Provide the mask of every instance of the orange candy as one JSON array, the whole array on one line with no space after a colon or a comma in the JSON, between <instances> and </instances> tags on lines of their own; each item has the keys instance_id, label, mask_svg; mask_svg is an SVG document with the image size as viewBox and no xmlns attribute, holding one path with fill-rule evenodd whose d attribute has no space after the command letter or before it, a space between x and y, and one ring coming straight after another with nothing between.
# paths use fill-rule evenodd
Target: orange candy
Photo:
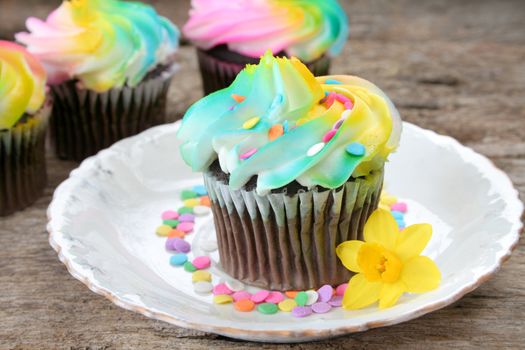
<instances>
[{"instance_id":1,"label":"orange candy","mask_svg":"<svg viewBox=\"0 0 525 350\"><path fill-rule=\"evenodd\" d=\"M245 97L240 95L234 94L232 94L231 97L238 103L240 103L244 101L245 99Z\"/></svg>"},{"instance_id":2,"label":"orange candy","mask_svg":"<svg viewBox=\"0 0 525 350\"><path fill-rule=\"evenodd\" d=\"M243 312L248 312L252 311L255 307L255 303L249 299L241 299L243 300L238 300L234 305L237 310Z\"/></svg>"},{"instance_id":3,"label":"orange candy","mask_svg":"<svg viewBox=\"0 0 525 350\"><path fill-rule=\"evenodd\" d=\"M168 238L173 238L175 237L180 238L184 238L185 234L184 232L176 229L172 229L168 234Z\"/></svg>"},{"instance_id":4,"label":"orange candy","mask_svg":"<svg viewBox=\"0 0 525 350\"><path fill-rule=\"evenodd\" d=\"M298 294L298 291L286 291L285 294L288 298L294 299L297 294Z\"/></svg>"},{"instance_id":5,"label":"orange candy","mask_svg":"<svg viewBox=\"0 0 525 350\"><path fill-rule=\"evenodd\" d=\"M202 205L209 207L211 206L211 202L210 201L209 196L202 196L200 199L201 206Z\"/></svg>"},{"instance_id":6,"label":"orange candy","mask_svg":"<svg viewBox=\"0 0 525 350\"><path fill-rule=\"evenodd\" d=\"M273 141L282 135L283 135L284 131L284 129L282 125L280 124L275 124L269 129L268 136L271 142L272 141Z\"/></svg>"}]
</instances>

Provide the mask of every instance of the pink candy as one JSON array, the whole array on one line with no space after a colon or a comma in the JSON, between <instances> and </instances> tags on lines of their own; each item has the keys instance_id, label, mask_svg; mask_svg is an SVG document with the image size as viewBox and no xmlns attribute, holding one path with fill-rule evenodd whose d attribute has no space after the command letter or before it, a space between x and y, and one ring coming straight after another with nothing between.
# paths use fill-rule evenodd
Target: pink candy
<instances>
[{"instance_id":1,"label":"pink candy","mask_svg":"<svg viewBox=\"0 0 525 350\"><path fill-rule=\"evenodd\" d=\"M176 211L170 210L166 210L168 211L164 211L161 216L162 220L174 220L178 218L179 216L179 215Z\"/></svg>"},{"instance_id":2,"label":"pink candy","mask_svg":"<svg viewBox=\"0 0 525 350\"><path fill-rule=\"evenodd\" d=\"M336 97L335 97L337 101L341 102L342 104L351 103L353 102L347 97L341 94L336 94Z\"/></svg>"},{"instance_id":3,"label":"pink candy","mask_svg":"<svg viewBox=\"0 0 525 350\"><path fill-rule=\"evenodd\" d=\"M265 290L263 290L256 292L253 296L252 294L251 300L255 303L260 303L264 301L269 296L270 292Z\"/></svg>"},{"instance_id":4,"label":"pink candy","mask_svg":"<svg viewBox=\"0 0 525 350\"><path fill-rule=\"evenodd\" d=\"M212 290L213 295L218 295L229 294L227 295L234 293L223 283L217 284L219 285L214 286L213 291ZM235 296L234 299L235 301Z\"/></svg>"},{"instance_id":5,"label":"pink candy","mask_svg":"<svg viewBox=\"0 0 525 350\"><path fill-rule=\"evenodd\" d=\"M232 296L235 302L240 300L251 299L252 295L252 294L246 291L238 291L234 293L233 294Z\"/></svg>"},{"instance_id":6,"label":"pink candy","mask_svg":"<svg viewBox=\"0 0 525 350\"><path fill-rule=\"evenodd\" d=\"M209 257L207 256L197 256L199 257L194 258L192 262L193 265L198 269L206 269L206 268L210 267L211 262ZM226 294L224 293L223 293L221 294Z\"/></svg>"},{"instance_id":7,"label":"pink candy","mask_svg":"<svg viewBox=\"0 0 525 350\"><path fill-rule=\"evenodd\" d=\"M348 284L346 283L344 283L340 285L336 288L336 295L339 296L343 296L346 290Z\"/></svg>"},{"instance_id":8,"label":"pink candy","mask_svg":"<svg viewBox=\"0 0 525 350\"><path fill-rule=\"evenodd\" d=\"M242 160L248 159L249 158L257 152L257 148L254 148L240 155L239 158Z\"/></svg>"},{"instance_id":9,"label":"pink candy","mask_svg":"<svg viewBox=\"0 0 525 350\"><path fill-rule=\"evenodd\" d=\"M276 304L277 304L285 299L284 298L283 294L277 291L272 291L272 293L271 291L266 299L265 297L265 302Z\"/></svg>"},{"instance_id":10,"label":"pink candy","mask_svg":"<svg viewBox=\"0 0 525 350\"><path fill-rule=\"evenodd\" d=\"M352 107L354 107L352 102L350 101L346 103L344 103L344 105L345 109L350 110L354 108Z\"/></svg>"},{"instance_id":11,"label":"pink candy","mask_svg":"<svg viewBox=\"0 0 525 350\"><path fill-rule=\"evenodd\" d=\"M337 132L338 131L333 129L329 131L323 136L322 140L324 143L328 143L335 135Z\"/></svg>"},{"instance_id":12,"label":"pink candy","mask_svg":"<svg viewBox=\"0 0 525 350\"><path fill-rule=\"evenodd\" d=\"M193 226L195 225L191 222L180 222L176 227L176 229L186 233L193 231Z\"/></svg>"},{"instance_id":13,"label":"pink candy","mask_svg":"<svg viewBox=\"0 0 525 350\"><path fill-rule=\"evenodd\" d=\"M332 92L326 97L326 99L325 103L327 108L330 108L335 101L336 99L336 94Z\"/></svg>"},{"instance_id":14,"label":"pink candy","mask_svg":"<svg viewBox=\"0 0 525 350\"><path fill-rule=\"evenodd\" d=\"M391 205L391 209L392 211L396 211L404 213L408 212L407 211L407 204L403 202L398 202Z\"/></svg>"}]
</instances>

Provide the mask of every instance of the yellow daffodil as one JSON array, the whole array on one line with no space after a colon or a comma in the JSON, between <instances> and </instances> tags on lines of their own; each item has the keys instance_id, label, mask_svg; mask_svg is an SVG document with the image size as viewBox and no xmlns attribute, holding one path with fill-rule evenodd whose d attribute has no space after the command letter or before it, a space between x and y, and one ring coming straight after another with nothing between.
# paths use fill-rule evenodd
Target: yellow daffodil
<instances>
[{"instance_id":1,"label":"yellow daffodil","mask_svg":"<svg viewBox=\"0 0 525 350\"><path fill-rule=\"evenodd\" d=\"M369 218L364 227L364 241L352 240L341 243L335 251L345 267L356 274L350 280L343 299L343 307L347 309L359 309L370 305L379 300L379 308L386 308L394 305L403 293L423 293L437 288L441 279L441 274L437 266L430 258L420 255L432 236L432 227L428 224L418 224L412 225L400 231L391 213L383 209L377 209Z\"/></svg>"}]
</instances>

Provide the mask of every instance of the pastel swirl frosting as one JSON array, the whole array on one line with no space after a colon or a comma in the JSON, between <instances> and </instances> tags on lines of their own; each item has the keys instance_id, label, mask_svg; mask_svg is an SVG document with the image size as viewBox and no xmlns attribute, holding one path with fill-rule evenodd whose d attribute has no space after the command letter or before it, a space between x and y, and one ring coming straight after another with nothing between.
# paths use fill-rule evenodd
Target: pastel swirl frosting
<instances>
[{"instance_id":1,"label":"pastel swirl frosting","mask_svg":"<svg viewBox=\"0 0 525 350\"><path fill-rule=\"evenodd\" d=\"M285 51L287 55L297 57L306 62L314 60L326 53L330 55L340 54L348 35L348 21L344 11L336 0L234 0L230 1L216 0L193 0L189 20L183 28L184 34L198 46L206 50L222 44L227 44L230 50L252 57L260 57L268 48L275 54Z\"/></svg>"},{"instance_id":2,"label":"pastel swirl frosting","mask_svg":"<svg viewBox=\"0 0 525 350\"><path fill-rule=\"evenodd\" d=\"M24 114L33 114L41 108L44 102L45 98L46 73L42 65L22 47L16 44L5 41L0 41L0 129L7 129L13 127Z\"/></svg>"},{"instance_id":3,"label":"pastel swirl frosting","mask_svg":"<svg viewBox=\"0 0 525 350\"><path fill-rule=\"evenodd\" d=\"M230 174L229 185L236 190L246 184L253 176L257 176L256 192L262 195L273 189L283 187L295 180L305 187L337 188L353 177L362 176L382 167L388 156L398 145L401 131L401 123L399 114L390 100L378 87L363 79L352 76L331 76L315 78L298 59L275 58L267 53L258 65L248 65L238 76L230 87L216 92L195 103L184 116L178 136L182 142L181 151L184 160L195 171L204 171L218 158L223 172Z\"/></svg>"},{"instance_id":4,"label":"pastel swirl frosting","mask_svg":"<svg viewBox=\"0 0 525 350\"><path fill-rule=\"evenodd\" d=\"M152 70L160 64L169 64L178 45L179 33L176 27L167 19L158 15L151 6L139 3L114 0L67 0L43 21L36 18L30 18L25 22L29 32L19 33L16 37L18 41L26 45L29 51L35 55L42 61L49 73L50 84L56 84L69 79L78 79L85 88L99 92L103 92L115 87L120 87L127 83L130 86L135 86Z\"/></svg>"}]
</instances>

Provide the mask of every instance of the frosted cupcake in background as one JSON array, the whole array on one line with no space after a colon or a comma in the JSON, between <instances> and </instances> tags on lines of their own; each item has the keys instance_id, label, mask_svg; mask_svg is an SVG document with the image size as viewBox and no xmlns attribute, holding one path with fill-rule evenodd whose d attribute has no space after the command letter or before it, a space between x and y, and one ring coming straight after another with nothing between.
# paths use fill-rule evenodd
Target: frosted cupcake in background
<instances>
[{"instance_id":1,"label":"frosted cupcake in background","mask_svg":"<svg viewBox=\"0 0 525 350\"><path fill-rule=\"evenodd\" d=\"M43 21L35 18L29 18L26 23L28 32L16 34L16 39L27 46L28 50L42 61L48 73L50 86L55 102L51 123L51 134L58 156L64 159L82 160L120 139L137 133L147 128L164 122L167 93L174 70L174 55L178 45L179 33L176 27L167 19L158 15L152 7L141 3L112 0L66 0Z\"/></svg>"},{"instance_id":2,"label":"frosted cupcake in background","mask_svg":"<svg viewBox=\"0 0 525 350\"><path fill-rule=\"evenodd\" d=\"M50 98L46 98L46 72L40 63L21 46L7 41L0 41L0 216L7 215L24 208L33 203L42 193L46 184L45 141L46 131L51 108Z\"/></svg>"},{"instance_id":3,"label":"frosted cupcake in background","mask_svg":"<svg viewBox=\"0 0 525 350\"><path fill-rule=\"evenodd\" d=\"M205 95L230 85L246 64L256 64L268 48L276 55L300 58L315 75L328 75L331 58L341 52L348 36L348 22L345 12L336 0L234 0L230 1L216 0L193 0L189 19L183 29L184 34L196 45Z\"/></svg>"},{"instance_id":4,"label":"frosted cupcake in background","mask_svg":"<svg viewBox=\"0 0 525 350\"><path fill-rule=\"evenodd\" d=\"M372 83L354 76L325 76L315 78L298 59L276 58L267 53L258 65L248 65L238 76L231 86L201 99L189 109L183 119L178 135L182 143L180 148L183 159L195 171L202 171L212 205L222 267L230 275L247 283L268 289L285 290L304 290L328 284L335 285L348 281L349 273L336 256L335 249L340 243L350 240L362 240L363 227L368 217L377 207L383 182L383 168L389 154L397 148L401 131L401 122L398 112L388 97Z\"/></svg>"}]
</instances>

